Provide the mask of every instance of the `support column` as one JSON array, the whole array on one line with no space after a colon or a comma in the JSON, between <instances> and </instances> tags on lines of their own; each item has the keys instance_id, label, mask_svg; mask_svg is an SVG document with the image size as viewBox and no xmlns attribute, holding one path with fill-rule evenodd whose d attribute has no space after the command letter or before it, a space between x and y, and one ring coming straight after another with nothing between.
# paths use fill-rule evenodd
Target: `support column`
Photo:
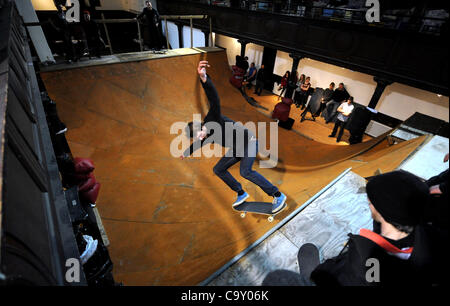
<instances>
[{"instance_id":1,"label":"support column","mask_svg":"<svg viewBox=\"0 0 450 306\"><path fill-rule=\"evenodd\" d=\"M205 43L205 47L209 47L210 43L209 44L210 31L208 30L202 30L202 31L204 35Z\"/></svg>"},{"instance_id":2,"label":"support column","mask_svg":"<svg viewBox=\"0 0 450 306\"><path fill-rule=\"evenodd\" d=\"M393 83L393 82L389 80L383 79L376 77L374 77L374 81L378 84L377 85L370 101L368 107L374 109L375 109L376 106L383 92L386 87L387 86Z\"/></svg>"},{"instance_id":3,"label":"support column","mask_svg":"<svg viewBox=\"0 0 450 306\"><path fill-rule=\"evenodd\" d=\"M179 48L184 48L183 31L183 26L185 26L181 23L177 22L174 23L176 24L178 31L178 36L179 44Z\"/></svg>"},{"instance_id":4,"label":"support column","mask_svg":"<svg viewBox=\"0 0 450 306\"><path fill-rule=\"evenodd\" d=\"M238 41L241 45L241 51L240 55L243 57L245 56L245 52L246 46L248 43L248 41L239 39Z\"/></svg>"},{"instance_id":5,"label":"support column","mask_svg":"<svg viewBox=\"0 0 450 306\"><path fill-rule=\"evenodd\" d=\"M293 98L292 97L294 90L294 86L292 86L295 81L295 77L298 67L300 61L304 56L300 54L294 53L293 54L289 54L289 55L293 60L293 62L291 70L291 74L290 79L288 83L288 88L287 86L285 97L289 98Z\"/></svg>"}]
</instances>

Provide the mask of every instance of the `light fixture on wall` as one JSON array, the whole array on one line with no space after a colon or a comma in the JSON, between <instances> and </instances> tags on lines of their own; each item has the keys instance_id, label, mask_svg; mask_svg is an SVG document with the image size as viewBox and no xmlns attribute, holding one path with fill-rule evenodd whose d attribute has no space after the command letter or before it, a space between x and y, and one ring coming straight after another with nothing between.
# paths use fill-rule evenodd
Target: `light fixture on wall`
<instances>
[{"instance_id":1,"label":"light fixture on wall","mask_svg":"<svg viewBox=\"0 0 450 306\"><path fill-rule=\"evenodd\" d=\"M443 96L441 94L437 94L437 95L439 98Z\"/></svg>"}]
</instances>

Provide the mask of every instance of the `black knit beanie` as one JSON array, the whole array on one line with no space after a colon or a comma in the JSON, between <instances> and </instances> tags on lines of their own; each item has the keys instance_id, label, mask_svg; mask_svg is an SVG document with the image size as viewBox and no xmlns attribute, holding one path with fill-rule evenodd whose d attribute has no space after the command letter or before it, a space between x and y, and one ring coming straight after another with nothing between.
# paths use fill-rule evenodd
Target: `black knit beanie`
<instances>
[{"instance_id":1,"label":"black knit beanie","mask_svg":"<svg viewBox=\"0 0 450 306\"><path fill-rule=\"evenodd\" d=\"M417 225L420 221L423 210L428 203L429 195L429 189L426 183L416 176L403 170L399 170L376 176L369 181L366 186L366 190L369 200L386 221L390 223L396 222L396 224L413 226Z\"/></svg>"}]
</instances>

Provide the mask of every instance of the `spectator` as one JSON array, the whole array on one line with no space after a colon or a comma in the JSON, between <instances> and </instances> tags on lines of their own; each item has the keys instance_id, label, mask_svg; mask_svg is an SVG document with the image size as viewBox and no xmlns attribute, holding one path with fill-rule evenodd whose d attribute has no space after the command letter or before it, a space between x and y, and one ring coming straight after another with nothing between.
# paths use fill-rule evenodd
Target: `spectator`
<instances>
[{"instance_id":1,"label":"spectator","mask_svg":"<svg viewBox=\"0 0 450 306\"><path fill-rule=\"evenodd\" d=\"M303 74L301 74L299 79L298 80L296 84L296 87L294 95L294 101L297 108L300 106L300 101L301 87L303 83L304 85L305 79L305 75Z\"/></svg>"},{"instance_id":2,"label":"spectator","mask_svg":"<svg viewBox=\"0 0 450 306\"><path fill-rule=\"evenodd\" d=\"M100 58L100 54L101 50L106 46L100 35L98 26L95 22L91 20L91 17L89 11L84 11L82 24L86 37L87 43L89 50L89 54Z\"/></svg>"},{"instance_id":3,"label":"spectator","mask_svg":"<svg viewBox=\"0 0 450 306\"><path fill-rule=\"evenodd\" d=\"M249 68L248 58L249 57L245 56L242 63L243 65L242 69L243 68L245 72L246 74Z\"/></svg>"},{"instance_id":4,"label":"spectator","mask_svg":"<svg viewBox=\"0 0 450 306\"><path fill-rule=\"evenodd\" d=\"M425 182L429 187L431 198L429 206L426 206L424 213L426 220L435 226L449 230L448 229L449 220L448 199L448 190L449 170L447 169L438 175L431 178ZM444 158L444 162L447 162L449 159L449 154L447 153Z\"/></svg>"},{"instance_id":5,"label":"spectator","mask_svg":"<svg viewBox=\"0 0 450 306\"><path fill-rule=\"evenodd\" d=\"M57 25L53 26L60 32L62 32L63 36L64 48L65 58L68 63L70 63L75 60L75 52L74 47L72 41L72 36L69 24L66 19L65 11L63 9L63 5L59 4L57 7L57 13L58 19Z\"/></svg>"},{"instance_id":6,"label":"spectator","mask_svg":"<svg viewBox=\"0 0 450 306\"><path fill-rule=\"evenodd\" d=\"M310 275L304 276L319 286L352 285L368 285L372 286L389 285L396 286L400 285L440 284L445 276L442 267L447 253L442 251L441 246L447 234L437 231L428 225L421 224L421 207L428 202L429 197L427 185L419 178L412 174L404 171L395 171L374 177L367 183L366 188L369 201L369 205L375 225L373 231L361 229L359 235L349 234L350 238L346 246L337 257L332 258L317 266ZM368 278L368 270L374 265L368 265L369 259L376 259L379 272L379 279L371 282ZM302 257L298 259L301 267Z\"/></svg>"},{"instance_id":7,"label":"spectator","mask_svg":"<svg viewBox=\"0 0 450 306\"><path fill-rule=\"evenodd\" d=\"M327 103L331 101L334 91L335 83L333 82L331 82L328 88L324 91L322 96L321 101L320 107L316 115L319 116L325 108Z\"/></svg>"},{"instance_id":8,"label":"spectator","mask_svg":"<svg viewBox=\"0 0 450 306\"><path fill-rule=\"evenodd\" d=\"M281 78L280 85L278 89L278 90L282 90L281 91L279 95L279 99L281 99L282 95L287 88L288 83L290 76L290 72L288 71L286 71L285 75Z\"/></svg>"},{"instance_id":9,"label":"spectator","mask_svg":"<svg viewBox=\"0 0 450 306\"><path fill-rule=\"evenodd\" d=\"M251 63L249 70L246 77L246 81L248 82L247 87L249 89L251 89L252 85L252 82L256 80L257 68L256 70L255 63Z\"/></svg>"},{"instance_id":10,"label":"spectator","mask_svg":"<svg viewBox=\"0 0 450 306\"><path fill-rule=\"evenodd\" d=\"M265 75L264 64L262 64L260 69L258 70L256 78L256 84L254 93L260 96L262 91L264 87L265 81Z\"/></svg>"},{"instance_id":11,"label":"spectator","mask_svg":"<svg viewBox=\"0 0 450 306\"><path fill-rule=\"evenodd\" d=\"M328 123L335 120L337 113L337 109L341 104L343 101L347 100L350 96L344 86L344 83L340 83L337 89L333 93L331 101L326 104L326 110L324 116L326 123Z\"/></svg>"},{"instance_id":12,"label":"spectator","mask_svg":"<svg viewBox=\"0 0 450 306\"><path fill-rule=\"evenodd\" d=\"M349 97L346 102L342 103L337 110L338 114L336 122L331 135L328 136L331 137L335 137L335 136L337 132L338 128L340 128L336 141L337 143L341 140L347 120L354 108L353 101L353 97Z\"/></svg>"},{"instance_id":13,"label":"spectator","mask_svg":"<svg viewBox=\"0 0 450 306\"><path fill-rule=\"evenodd\" d=\"M145 1L145 6L141 14L138 15L137 18L139 21L144 19L147 26L148 32L148 36L149 38L147 44L150 49L160 50L163 44L162 37L159 27L160 19L158 11L152 7L151 1Z\"/></svg>"},{"instance_id":14,"label":"spectator","mask_svg":"<svg viewBox=\"0 0 450 306\"><path fill-rule=\"evenodd\" d=\"M301 110L305 109L305 107L310 91L311 85L310 81L310 77L309 76L305 78L305 82L301 85L300 90L301 88L299 95L299 101L297 107L297 108L301 106Z\"/></svg>"}]
</instances>

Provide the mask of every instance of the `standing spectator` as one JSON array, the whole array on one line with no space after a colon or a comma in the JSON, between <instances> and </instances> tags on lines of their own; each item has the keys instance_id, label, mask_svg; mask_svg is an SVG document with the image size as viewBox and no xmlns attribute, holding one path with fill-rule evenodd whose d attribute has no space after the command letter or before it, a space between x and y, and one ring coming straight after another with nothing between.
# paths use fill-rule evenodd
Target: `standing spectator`
<instances>
[{"instance_id":1,"label":"standing spectator","mask_svg":"<svg viewBox=\"0 0 450 306\"><path fill-rule=\"evenodd\" d=\"M288 71L286 71L285 75L281 78L280 85L278 89L278 90L282 90L281 91L279 95L279 98L280 100L283 94L287 88L288 83L290 76L290 72Z\"/></svg>"},{"instance_id":2,"label":"standing spectator","mask_svg":"<svg viewBox=\"0 0 450 306\"><path fill-rule=\"evenodd\" d=\"M94 55L100 58L100 53L105 46L105 44L100 35L98 26L95 22L91 20L91 17L89 11L84 11L82 25L85 34L90 55Z\"/></svg>"},{"instance_id":3,"label":"standing spectator","mask_svg":"<svg viewBox=\"0 0 450 306\"><path fill-rule=\"evenodd\" d=\"M336 141L337 143L341 140L347 120L354 108L353 101L353 97L349 97L346 102L342 103L338 108L337 110L338 114L336 122L331 135L328 136L331 137L335 137L335 136L337 132L338 128L340 128Z\"/></svg>"},{"instance_id":4,"label":"standing spectator","mask_svg":"<svg viewBox=\"0 0 450 306\"><path fill-rule=\"evenodd\" d=\"M145 19L144 23L147 25L149 41L147 43L148 47L152 49L159 50L161 49L163 43L162 40L162 36L159 29L160 19L158 11L152 7L151 1L146 1L145 4L146 5L143 10L142 13L137 16L137 20L141 20Z\"/></svg>"},{"instance_id":5,"label":"standing spectator","mask_svg":"<svg viewBox=\"0 0 450 306\"><path fill-rule=\"evenodd\" d=\"M248 82L247 87L249 89L251 89L252 85L252 82L257 79L256 78L257 70L255 66L255 63L251 63L249 70L246 77L246 81Z\"/></svg>"},{"instance_id":6,"label":"standing spectator","mask_svg":"<svg viewBox=\"0 0 450 306\"><path fill-rule=\"evenodd\" d=\"M310 91L311 85L310 81L310 77L309 76L305 78L305 82L301 85L300 90L301 88L299 95L299 102L297 106L297 108L301 106L301 110L305 109L305 107Z\"/></svg>"},{"instance_id":7,"label":"standing spectator","mask_svg":"<svg viewBox=\"0 0 450 306\"><path fill-rule=\"evenodd\" d=\"M294 100L295 104L297 107L297 109L300 105L300 104L301 86L304 84L306 76L303 74L301 74L299 79L298 80L296 84L296 88L294 94Z\"/></svg>"},{"instance_id":8,"label":"standing spectator","mask_svg":"<svg viewBox=\"0 0 450 306\"><path fill-rule=\"evenodd\" d=\"M245 72L246 74L249 68L248 58L249 57L245 56L242 63L243 65L242 69L243 68Z\"/></svg>"},{"instance_id":9,"label":"standing spectator","mask_svg":"<svg viewBox=\"0 0 450 306\"><path fill-rule=\"evenodd\" d=\"M334 91L335 83L333 82L331 82L328 88L324 91L322 96L321 101L320 107L316 115L319 116L325 108L327 103L331 101Z\"/></svg>"},{"instance_id":10,"label":"standing spectator","mask_svg":"<svg viewBox=\"0 0 450 306\"><path fill-rule=\"evenodd\" d=\"M65 57L66 61L70 63L75 60L75 52L74 47L72 41L72 36L70 26L66 19L66 15L64 10L63 9L63 5L59 4L57 7L57 11L58 21L57 25L55 27L60 33L61 31L63 35L64 49Z\"/></svg>"},{"instance_id":11,"label":"standing spectator","mask_svg":"<svg viewBox=\"0 0 450 306\"><path fill-rule=\"evenodd\" d=\"M260 96L262 91L264 87L265 81L265 75L264 64L262 64L260 69L258 70L256 78L256 84L254 93Z\"/></svg>"}]
</instances>

